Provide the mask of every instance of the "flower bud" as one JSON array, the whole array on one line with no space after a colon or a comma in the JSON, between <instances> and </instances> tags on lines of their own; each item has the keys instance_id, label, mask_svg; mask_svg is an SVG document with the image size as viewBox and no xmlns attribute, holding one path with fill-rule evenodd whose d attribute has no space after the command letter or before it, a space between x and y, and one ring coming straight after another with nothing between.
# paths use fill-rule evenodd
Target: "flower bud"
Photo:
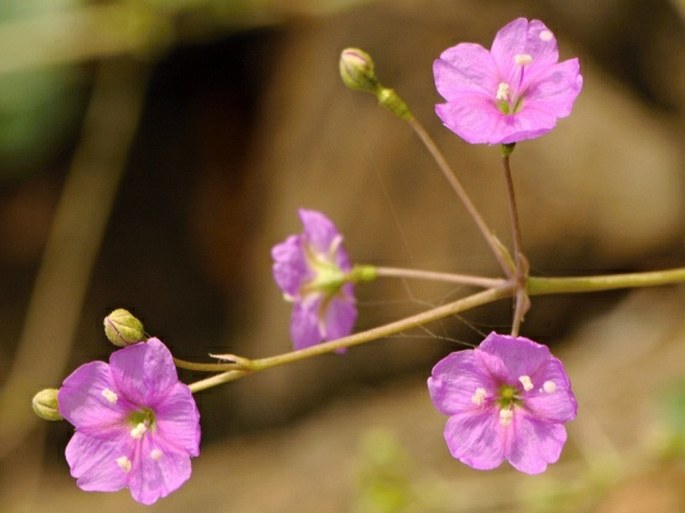
<instances>
[{"instance_id":1,"label":"flower bud","mask_svg":"<svg viewBox=\"0 0 685 513\"><path fill-rule=\"evenodd\" d=\"M144 331L143 324L127 310L119 308L115 310L104 319L104 329L108 340L118 347L122 347L134 344L142 341L147 338Z\"/></svg>"},{"instance_id":2,"label":"flower bud","mask_svg":"<svg viewBox=\"0 0 685 513\"><path fill-rule=\"evenodd\" d=\"M371 57L365 51L355 48L348 48L343 50L340 57L339 66L341 78L347 87L366 91L376 94L379 84L375 74L374 63Z\"/></svg>"},{"instance_id":3,"label":"flower bud","mask_svg":"<svg viewBox=\"0 0 685 513\"><path fill-rule=\"evenodd\" d=\"M37 416L44 420L53 421L58 421L63 419L59 412L58 399L58 389L50 388L42 390L35 395L32 400L32 406L34 411Z\"/></svg>"}]
</instances>

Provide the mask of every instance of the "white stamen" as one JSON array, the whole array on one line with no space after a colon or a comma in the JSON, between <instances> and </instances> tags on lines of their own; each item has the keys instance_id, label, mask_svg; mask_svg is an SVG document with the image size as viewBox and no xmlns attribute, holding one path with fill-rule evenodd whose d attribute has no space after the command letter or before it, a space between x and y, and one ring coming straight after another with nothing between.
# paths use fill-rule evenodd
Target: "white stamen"
<instances>
[{"instance_id":1,"label":"white stamen","mask_svg":"<svg viewBox=\"0 0 685 513\"><path fill-rule=\"evenodd\" d=\"M498 89L496 95L496 100L501 100L508 101L510 97L510 88L509 84L505 82L501 82L500 84L499 82Z\"/></svg>"},{"instance_id":2,"label":"white stamen","mask_svg":"<svg viewBox=\"0 0 685 513\"><path fill-rule=\"evenodd\" d=\"M510 409L501 409L499 413L499 419L500 425L505 426L506 426L510 425L513 419L513 411Z\"/></svg>"},{"instance_id":3,"label":"white stamen","mask_svg":"<svg viewBox=\"0 0 685 513\"><path fill-rule=\"evenodd\" d=\"M520 381L524 389L524 391L529 391L533 389L534 387L530 377L526 375L524 375L519 377L519 381Z\"/></svg>"},{"instance_id":4,"label":"white stamen","mask_svg":"<svg viewBox=\"0 0 685 513\"><path fill-rule=\"evenodd\" d=\"M150 458L156 461L160 460L163 455L163 453L160 449L156 448L150 452Z\"/></svg>"},{"instance_id":5,"label":"white stamen","mask_svg":"<svg viewBox=\"0 0 685 513\"><path fill-rule=\"evenodd\" d=\"M111 404L116 404L118 400L118 395L110 389L106 388L102 390L101 395Z\"/></svg>"},{"instance_id":6,"label":"white stamen","mask_svg":"<svg viewBox=\"0 0 685 513\"><path fill-rule=\"evenodd\" d=\"M553 38L553 33L548 30L544 30L539 33L539 37L541 41L547 42L551 41Z\"/></svg>"},{"instance_id":7,"label":"white stamen","mask_svg":"<svg viewBox=\"0 0 685 513\"><path fill-rule=\"evenodd\" d=\"M486 393L485 389L478 387L474 393L471 399L471 401L475 404L479 406L482 405L485 399Z\"/></svg>"},{"instance_id":8,"label":"white stamen","mask_svg":"<svg viewBox=\"0 0 685 513\"><path fill-rule=\"evenodd\" d=\"M145 424L141 422L141 423L137 424L130 432L131 437L135 439L139 439L144 435L147 430L147 428Z\"/></svg>"},{"instance_id":9,"label":"white stamen","mask_svg":"<svg viewBox=\"0 0 685 513\"><path fill-rule=\"evenodd\" d=\"M527 54L516 54L514 57L515 64L518 65L523 66L532 63L533 59L531 55Z\"/></svg>"},{"instance_id":10,"label":"white stamen","mask_svg":"<svg viewBox=\"0 0 685 513\"><path fill-rule=\"evenodd\" d=\"M547 380L543 384L543 389L546 393L550 394L556 391L556 384L552 381Z\"/></svg>"},{"instance_id":11,"label":"white stamen","mask_svg":"<svg viewBox=\"0 0 685 513\"><path fill-rule=\"evenodd\" d=\"M118 458L117 457L116 462L121 469L125 472L129 473L132 467L132 463L126 456L122 456Z\"/></svg>"}]
</instances>

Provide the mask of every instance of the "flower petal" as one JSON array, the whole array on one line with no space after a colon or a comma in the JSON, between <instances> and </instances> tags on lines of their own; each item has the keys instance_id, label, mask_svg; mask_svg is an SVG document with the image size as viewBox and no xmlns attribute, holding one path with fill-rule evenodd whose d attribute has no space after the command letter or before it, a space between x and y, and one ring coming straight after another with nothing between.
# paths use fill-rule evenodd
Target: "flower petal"
<instances>
[{"instance_id":1,"label":"flower petal","mask_svg":"<svg viewBox=\"0 0 685 513\"><path fill-rule=\"evenodd\" d=\"M320 296L312 297L311 296L302 301L294 304L291 319L290 330L295 349L300 349L314 345L318 343L322 340L322 336L320 332L318 313L321 300Z\"/></svg>"},{"instance_id":2,"label":"flower petal","mask_svg":"<svg viewBox=\"0 0 685 513\"><path fill-rule=\"evenodd\" d=\"M510 135L512 131L511 127L514 123L514 116L507 116L498 111L492 99L479 96L465 96L460 99L443 104L436 105L435 110L437 115L447 127L469 143L474 144L500 144L502 140Z\"/></svg>"},{"instance_id":3,"label":"flower petal","mask_svg":"<svg viewBox=\"0 0 685 513\"><path fill-rule=\"evenodd\" d=\"M166 393L168 394L158 402L155 410L156 418L156 425L155 436L165 441L168 446L173 447L176 452L183 453L194 457L199 455L199 447L201 432L199 422L199 414L191 392L187 385L179 383Z\"/></svg>"},{"instance_id":4,"label":"flower petal","mask_svg":"<svg viewBox=\"0 0 685 513\"><path fill-rule=\"evenodd\" d=\"M474 394L478 388L482 388L486 393L486 397L491 397L496 393L497 384L474 350L464 350L466 351L453 352L436 364L428 381L429 392L432 400L437 409L444 414L451 415L473 410L483 409L481 405L475 404L473 400Z\"/></svg>"},{"instance_id":5,"label":"flower petal","mask_svg":"<svg viewBox=\"0 0 685 513\"><path fill-rule=\"evenodd\" d=\"M272 257L274 261L273 268L273 276L278 286L288 295L292 297L297 297L304 282L310 278L311 272L308 268L302 245L302 237L298 235L289 236L283 243L278 244L272 248Z\"/></svg>"},{"instance_id":6,"label":"flower petal","mask_svg":"<svg viewBox=\"0 0 685 513\"><path fill-rule=\"evenodd\" d=\"M450 417L447 422L444 433L445 439L452 456L475 469L486 470L499 466L505 459L507 428L500 425L498 416L492 407L480 412L469 412L457 414Z\"/></svg>"},{"instance_id":7,"label":"flower petal","mask_svg":"<svg viewBox=\"0 0 685 513\"><path fill-rule=\"evenodd\" d=\"M341 236L339 231L330 219L320 212L312 210L300 209L298 211L304 230L304 235L307 244L311 244L320 253L327 255L334 241Z\"/></svg>"},{"instance_id":8,"label":"flower petal","mask_svg":"<svg viewBox=\"0 0 685 513\"><path fill-rule=\"evenodd\" d=\"M535 388L524 395L525 408L537 418L553 422L566 422L572 420L576 417L578 406L574 395L571 389L571 385L562 363L556 357L551 357L549 362L536 373L530 376ZM546 383L553 388L545 390Z\"/></svg>"},{"instance_id":9,"label":"flower petal","mask_svg":"<svg viewBox=\"0 0 685 513\"><path fill-rule=\"evenodd\" d=\"M121 430L121 424L125 419L130 407L124 397L119 397L118 391L111 374L109 365L103 362L95 361L80 366L65 379L58 393L58 399L60 414L68 421L78 429L86 433L98 434L102 437L110 436L112 431L116 432Z\"/></svg>"},{"instance_id":10,"label":"flower petal","mask_svg":"<svg viewBox=\"0 0 685 513\"><path fill-rule=\"evenodd\" d=\"M547 112L554 117L561 118L570 115L574 103L582 88L583 80L579 72L579 64L578 59L571 59L550 67L535 77L535 81L526 89L524 104L518 116L524 115L528 109L533 109Z\"/></svg>"},{"instance_id":11,"label":"flower petal","mask_svg":"<svg viewBox=\"0 0 685 513\"><path fill-rule=\"evenodd\" d=\"M163 441L155 437L147 436L141 441L131 474L129 486L132 497L137 501L143 504L149 505L166 496L177 489L188 480L191 474L191 468L190 457L184 453L179 453L165 445Z\"/></svg>"},{"instance_id":12,"label":"flower petal","mask_svg":"<svg viewBox=\"0 0 685 513\"><path fill-rule=\"evenodd\" d=\"M533 375L546 365L552 356L547 347L524 337L514 337L507 335L502 335L492 332L480 345L477 350L496 356L498 361L505 362L506 366L505 376L501 374L501 367L496 369L489 369L494 373L500 376L502 380L508 383L517 383L520 376ZM487 365L490 359L483 362Z\"/></svg>"},{"instance_id":13,"label":"flower petal","mask_svg":"<svg viewBox=\"0 0 685 513\"><path fill-rule=\"evenodd\" d=\"M497 90L499 81L494 63L489 52L480 45L472 43L462 43L444 51L439 58L434 62L433 69L436 87L439 93L448 101L458 100L465 96L473 95L488 98L494 98Z\"/></svg>"},{"instance_id":14,"label":"flower petal","mask_svg":"<svg viewBox=\"0 0 685 513\"><path fill-rule=\"evenodd\" d=\"M529 474L538 474L544 471L549 463L553 463L558 460L567 438L566 428L562 424L548 422L518 410L515 415L515 419L512 427L515 433L512 439L511 446L506 456L508 460L517 470Z\"/></svg>"},{"instance_id":15,"label":"flower petal","mask_svg":"<svg viewBox=\"0 0 685 513\"><path fill-rule=\"evenodd\" d=\"M325 332L321 334L325 340L331 340L343 337L352 333L358 314L352 290L353 288L351 284L346 284L340 292L329 300L324 316L324 322Z\"/></svg>"},{"instance_id":16,"label":"flower petal","mask_svg":"<svg viewBox=\"0 0 685 513\"><path fill-rule=\"evenodd\" d=\"M514 20L498 31L491 48L491 54L501 74L502 79L512 84L517 83L521 75L521 66L516 61L516 55L529 55L532 59L531 64L526 64L524 74L536 75L538 72L558 62L558 52L556 40L550 30L540 20L528 20L524 18Z\"/></svg>"},{"instance_id":17,"label":"flower petal","mask_svg":"<svg viewBox=\"0 0 685 513\"><path fill-rule=\"evenodd\" d=\"M147 342L131 345L113 353L110 358L110 367L114 381L119 391L132 403L138 406L153 407L156 401L167 393L168 389L178 383L178 376L171 353L165 345L157 338L151 338Z\"/></svg>"},{"instance_id":18,"label":"flower petal","mask_svg":"<svg viewBox=\"0 0 685 513\"><path fill-rule=\"evenodd\" d=\"M76 431L66 448L65 454L72 476L77 479L77 486L86 491L95 491L110 492L119 490L127 486L129 475L117 461L122 457L131 461L133 446L127 433L123 433L113 438L98 438Z\"/></svg>"}]
</instances>

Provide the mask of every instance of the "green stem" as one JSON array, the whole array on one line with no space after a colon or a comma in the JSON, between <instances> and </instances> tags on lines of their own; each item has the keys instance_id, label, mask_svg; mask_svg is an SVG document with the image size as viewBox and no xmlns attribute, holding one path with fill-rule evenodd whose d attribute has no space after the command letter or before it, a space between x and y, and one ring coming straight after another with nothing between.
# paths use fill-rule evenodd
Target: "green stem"
<instances>
[{"instance_id":1,"label":"green stem","mask_svg":"<svg viewBox=\"0 0 685 513\"><path fill-rule=\"evenodd\" d=\"M252 360L240 357L225 356L231 361L227 363L198 363L175 359L178 367L197 371L221 373L188 385L194 393L203 390L241 378L251 373L290 363L383 338L487 304L511 296L516 293L514 285L504 285L499 287L488 289L447 304L398 321L332 341L271 357ZM570 293L586 293L619 289L658 286L685 282L685 267L670 270L606 275L571 277L528 277L526 281L526 293L531 296Z\"/></svg>"},{"instance_id":2,"label":"green stem","mask_svg":"<svg viewBox=\"0 0 685 513\"><path fill-rule=\"evenodd\" d=\"M685 268L667 270L606 275L570 277L528 277L527 282L527 291L530 296L571 293L585 293L612 290L624 288L634 288L658 286L685 282Z\"/></svg>"},{"instance_id":3,"label":"green stem","mask_svg":"<svg viewBox=\"0 0 685 513\"><path fill-rule=\"evenodd\" d=\"M397 334L425 324L511 296L512 288L508 286L504 286L497 288L492 288L412 316L385 325L313 346L271 357L251 360L240 357L240 362L220 363L198 363L175 359L176 366L189 370L209 372L223 372L227 375L221 383L239 378L250 372L254 372L277 366L302 360L315 356L358 345Z\"/></svg>"},{"instance_id":4,"label":"green stem","mask_svg":"<svg viewBox=\"0 0 685 513\"><path fill-rule=\"evenodd\" d=\"M376 276L381 277L391 277L426 280L431 281L440 281L440 282L475 286L485 288L493 288L500 287L506 284L506 280L502 279L468 275L438 272L378 266L380 267L375 267Z\"/></svg>"}]
</instances>

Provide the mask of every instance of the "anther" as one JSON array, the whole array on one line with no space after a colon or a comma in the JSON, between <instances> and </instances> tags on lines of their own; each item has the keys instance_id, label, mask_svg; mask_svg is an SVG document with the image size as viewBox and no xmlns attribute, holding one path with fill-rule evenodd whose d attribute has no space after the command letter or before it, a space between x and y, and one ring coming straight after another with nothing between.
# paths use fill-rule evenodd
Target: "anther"
<instances>
[{"instance_id":1,"label":"anther","mask_svg":"<svg viewBox=\"0 0 685 513\"><path fill-rule=\"evenodd\" d=\"M539 37L541 41L547 42L551 41L553 38L553 33L548 30L544 30L539 33Z\"/></svg>"},{"instance_id":2,"label":"anther","mask_svg":"<svg viewBox=\"0 0 685 513\"><path fill-rule=\"evenodd\" d=\"M147 428L145 424L141 422L136 425L130 432L131 437L135 439L139 439L144 435L147 430Z\"/></svg>"},{"instance_id":3,"label":"anther","mask_svg":"<svg viewBox=\"0 0 685 513\"><path fill-rule=\"evenodd\" d=\"M156 448L150 452L150 458L156 461L160 460L162 458L163 454L163 453L160 449Z\"/></svg>"},{"instance_id":4,"label":"anther","mask_svg":"<svg viewBox=\"0 0 685 513\"><path fill-rule=\"evenodd\" d=\"M556 391L556 384L552 381L547 380L543 384L543 389L546 393L550 394Z\"/></svg>"},{"instance_id":5,"label":"anther","mask_svg":"<svg viewBox=\"0 0 685 513\"><path fill-rule=\"evenodd\" d=\"M510 97L510 88L509 84L505 82L501 82L500 84L499 82L498 89L496 95L496 100L501 100L508 101Z\"/></svg>"},{"instance_id":6,"label":"anther","mask_svg":"<svg viewBox=\"0 0 685 513\"><path fill-rule=\"evenodd\" d=\"M513 411L510 409L501 409L499 412L499 419L500 425L505 426L506 426L510 425L513 419Z\"/></svg>"},{"instance_id":7,"label":"anther","mask_svg":"<svg viewBox=\"0 0 685 513\"><path fill-rule=\"evenodd\" d=\"M486 393L485 389L478 387L474 393L471 399L471 401L475 404L479 406L482 405L485 399Z\"/></svg>"},{"instance_id":8,"label":"anther","mask_svg":"<svg viewBox=\"0 0 685 513\"><path fill-rule=\"evenodd\" d=\"M131 460L125 456L122 456L118 458L117 457L116 462L121 469L125 472L127 473L131 471L132 465Z\"/></svg>"},{"instance_id":9,"label":"anther","mask_svg":"<svg viewBox=\"0 0 685 513\"><path fill-rule=\"evenodd\" d=\"M533 59L531 55L527 54L517 54L513 57L516 65L524 66L529 64L532 63Z\"/></svg>"},{"instance_id":10,"label":"anther","mask_svg":"<svg viewBox=\"0 0 685 513\"><path fill-rule=\"evenodd\" d=\"M519 381L520 381L523 387L525 392L532 390L534 387L530 377L526 375L524 375L519 377Z\"/></svg>"},{"instance_id":11,"label":"anther","mask_svg":"<svg viewBox=\"0 0 685 513\"><path fill-rule=\"evenodd\" d=\"M106 388L102 390L101 395L111 404L116 404L118 400L118 395L110 389Z\"/></svg>"}]
</instances>

